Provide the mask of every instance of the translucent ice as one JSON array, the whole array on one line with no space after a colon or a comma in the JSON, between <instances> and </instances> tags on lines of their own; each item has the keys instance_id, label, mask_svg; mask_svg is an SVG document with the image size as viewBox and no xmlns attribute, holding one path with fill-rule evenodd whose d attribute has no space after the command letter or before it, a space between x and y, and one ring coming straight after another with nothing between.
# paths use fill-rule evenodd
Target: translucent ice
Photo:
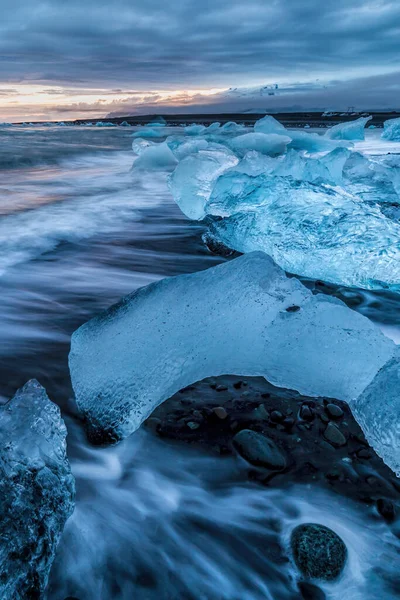
<instances>
[{"instance_id":1,"label":"translucent ice","mask_svg":"<svg viewBox=\"0 0 400 600\"><path fill-rule=\"evenodd\" d=\"M186 135L190 135L192 136L199 135L205 132L206 131L206 127L202 125L198 125L194 124L195 125L187 126L184 130Z\"/></svg>"},{"instance_id":2,"label":"translucent ice","mask_svg":"<svg viewBox=\"0 0 400 600\"><path fill-rule=\"evenodd\" d=\"M69 362L77 403L87 422L88 430L94 441L116 441L134 432L159 404L187 385L209 376L232 374L247 376L263 376L275 385L296 390L305 395L314 397L325 396L338 398L351 402L360 395L395 354L396 346L367 318L353 311L336 299L323 295L315 295L294 278L290 278L264 253L251 253L202 272L165 279L138 290L101 315L85 324L73 334ZM377 403L382 403L382 396L378 396Z\"/></svg>"},{"instance_id":3,"label":"translucent ice","mask_svg":"<svg viewBox=\"0 0 400 600\"><path fill-rule=\"evenodd\" d=\"M245 131L247 129L242 125L238 124L232 121L229 121L224 124L220 129L221 132L226 133L240 133Z\"/></svg>"},{"instance_id":4,"label":"translucent ice","mask_svg":"<svg viewBox=\"0 0 400 600\"><path fill-rule=\"evenodd\" d=\"M214 133L219 130L220 126L221 126L220 122L212 122L206 129L206 133Z\"/></svg>"},{"instance_id":5,"label":"translucent ice","mask_svg":"<svg viewBox=\"0 0 400 600\"><path fill-rule=\"evenodd\" d=\"M150 146L144 149L134 163L132 167L136 170L138 169L145 170L172 170L179 162L165 141Z\"/></svg>"},{"instance_id":6,"label":"translucent ice","mask_svg":"<svg viewBox=\"0 0 400 600\"><path fill-rule=\"evenodd\" d=\"M135 138L160 138L165 136L165 131L164 133L163 128L158 129L154 129L142 128L140 130L134 133L132 137Z\"/></svg>"},{"instance_id":7,"label":"translucent ice","mask_svg":"<svg viewBox=\"0 0 400 600\"><path fill-rule=\"evenodd\" d=\"M66 429L57 406L50 401L43 387L33 379L19 390L11 401L0 407L0 435L2 451L0 457L0 508L2 517L0 555L0 596L2 600L21 600L42 598L56 550L64 525L74 508L74 481L66 455Z\"/></svg>"},{"instance_id":8,"label":"translucent ice","mask_svg":"<svg viewBox=\"0 0 400 600\"><path fill-rule=\"evenodd\" d=\"M132 149L134 153L134 154L138 155L142 154L143 151L153 145L156 142L154 142L140 138L137 138L133 140L132 145Z\"/></svg>"},{"instance_id":9,"label":"translucent ice","mask_svg":"<svg viewBox=\"0 0 400 600\"><path fill-rule=\"evenodd\" d=\"M268 115L263 118L257 121L254 126L254 131L260 133L268 134L273 133L284 135L286 135L287 131L285 127L278 121L273 117Z\"/></svg>"},{"instance_id":10,"label":"translucent ice","mask_svg":"<svg viewBox=\"0 0 400 600\"><path fill-rule=\"evenodd\" d=\"M334 140L364 140L364 132L366 123L372 119L372 115L367 117L361 117L357 120L345 123L338 124L327 130L324 137Z\"/></svg>"},{"instance_id":11,"label":"translucent ice","mask_svg":"<svg viewBox=\"0 0 400 600\"><path fill-rule=\"evenodd\" d=\"M384 366L363 393L354 403L352 407L353 414L361 426L368 441L382 458L396 473L400 477L400 399L399 395L400 383L400 353L398 349L396 356Z\"/></svg>"},{"instance_id":12,"label":"translucent ice","mask_svg":"<svg viewBox=\"0 0 400 600\"><path fill-rule=\"evenodd\" d=\"M286 135L282 135L273 133L269 134L259 133L255 133L251 132L234 138L230 140L229 145L237 155L242 156L248 151L253 150L257 151L261 153L273 156L281 154L285 152L287 146L292 139Z\"/></svg>"},{"instance_id":13,"label":"translucent ice","mask_svg":"<svg viewBox=\"0 0 400 600\"><path fill-rule=\"evenodd\" d=\"M291 149L300 150L304 150L308 152L323 152L332 150L338 147L344 146L345 142L331 140L316 133L309 133L302 131L288 131L287 133L291 138L291 142L289 146ZM349 146L348 142L345 146Z\"/></svg>"},{"instance_id":14,"label":"translucent ice","mask_svg":"<svg viewBox=\"0 0 400 600\"><path fill-rule=\"evenodd\" d=\"M183 160L185 157L195 153L201 150L206 150L209 144L205 139L201 139L195 138L196 139L185 140L185 138L176 139L168 138L167 143L178 160Z\"/></svg>"},{"instance_id":15,"label":"translucent ice","mask_svg":"<svg viewBox=\"0 0 400 600\"><path fill-rule=\"evenodd\" d=\"M266 174L251 176L231 169L218 178L203 209L204 214L218 218L210 220L211 234L226 246L241 252L261 250L269 254L286 271L343 285L374 289L385 287L400 291L400 225L384 215L378 207L364 204L361 200L342 189L295 179ZM186 207L180 204L181 209L187 214Z\"/></svg>"},{"instance_id":16,"label":"translucent ice","mask_svg":"<svg viewBox=\"0 0 400 600\"><path fill-rule=\"evenodd\" d=\"M387 140L394 141L400 141L400 118L396 118L394 119L390 119L384 122L384 130L382 134L382 138Z\"/></svg>"},{"instance_id":17,"label":"translucent ice","mask_svg":"<svg viewBox=\"0 0 400 600\"><path fill-rule=\"evenodd\" d=\"M226 149L222 151L200 151L195 154L190 155L180 162L170 178L170 188L173 194L175 200L185 214L192 219L201 219L205 217L204 207L208 200L214 183L221 174L238 163L238 159L233 153Z\"/></svg>"}]
</instances>

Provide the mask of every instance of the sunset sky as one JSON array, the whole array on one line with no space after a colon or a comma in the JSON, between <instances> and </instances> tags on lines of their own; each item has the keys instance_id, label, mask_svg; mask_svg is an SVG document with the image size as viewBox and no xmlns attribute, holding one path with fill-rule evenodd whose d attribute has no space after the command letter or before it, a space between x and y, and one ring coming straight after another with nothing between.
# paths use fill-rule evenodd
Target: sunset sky
<instances>
[{"instance_id":1,"label":"sunset sky","mask_svg":"<svg viewBox=\"0 0 400 600\"><path fill-rule=\"evenodd\" d=\"M356 108L385 109L400 108L400 3L391 1L329 0L319 3L314 0L266 0L183 0L169 4L162 0L68 0L37 0L0 0L0 121L93 119L106 116L170 112L231 112L255 109L266 110L344 109L353 104Z\"/></svg>"}]
</instances>

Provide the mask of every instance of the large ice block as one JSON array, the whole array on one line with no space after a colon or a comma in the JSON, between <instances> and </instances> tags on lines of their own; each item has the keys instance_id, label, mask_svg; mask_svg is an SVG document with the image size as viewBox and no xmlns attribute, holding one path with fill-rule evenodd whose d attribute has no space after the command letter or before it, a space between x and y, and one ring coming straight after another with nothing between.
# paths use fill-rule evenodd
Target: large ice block
<instances>
[{"instance_id":1,"label":"large ice block","mask_svg":"<svg viewBox=\"0 0 400 600\"><path fill-rule=\"evenodd\" d=\"M389 119L384 122L384 130L381 137L384 139L392 141L400 141L400 118L395 118L393 119Z\"/></svg>"},{"instance_id":2,"label":"large ice block","mask_svg":"<svg viewBox=\"0 0 400 600\"><path fill-rule=\"evenodd\" d=\"M92 440L103 441L116 441L127 436L137 429L159 404L187 385L209 376L232 374L247 376L263 376L274 385L294 389L307 396L328 396L350 401L358 397L395 353L396 347L373 323L338 300L324 295L315 295L294 278L289 278L265 253L251 253L202 272L165 279L136 291L102 314L82 326L73 334L69 361L72 381L78 406L86 419ZM384 403L381 396L376 402Z\"/></svg>"},{"instance_id":3,"label":"large ice block","mask_svg":"<svg viewBox=\"0 0 400 600\"><path fill-rule=\"evenodd\" d=\"M366 117L361 117L353 121L338 124L327 130L325 136L332 140L364 140L365 136L365 127L366 123L372 119L372 116L368 116Z\"/></svg>"},{"instance_id":4,"label":"large ice block","mask_svg":"<svg viewBox=\"0 0 400 600\"><path fill-rule=\"evenodd\" d=\"M229 248L242 252L261 250L267 253L286 271L343 285L372 289L390 288L396 291L400 289L400 224L389 218L376 206L365 204L357 197L342 189L287 177L264 174L252 176L231 169L218 178L203 209L204 214L209 215L210 232L219 241ZM186 215L186 205L178 202Z\"/></svg>"},{"instance_id":5,"label":"large ice block","mask_svg":"<svg viewBox=\"0 0 400 600\"><path fill-rule=\"evenodd\" d=\"M17 392L11 401L0 407L0 436L1 444L0 467L0 509L2 518L0 528L2 542L0 546L0 596L2 600L22 600L42 598L47 582L50 569L64 525L74 508L74 481L66 455L66 429L58 407L50 401L43 387L33 379Z\"/></svg>"}]
</instances>

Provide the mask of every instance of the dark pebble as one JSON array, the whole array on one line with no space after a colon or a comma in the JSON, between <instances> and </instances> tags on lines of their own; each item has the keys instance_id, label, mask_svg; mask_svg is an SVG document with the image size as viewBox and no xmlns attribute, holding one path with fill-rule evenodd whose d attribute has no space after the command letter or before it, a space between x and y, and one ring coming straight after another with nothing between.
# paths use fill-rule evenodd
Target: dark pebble
<instances>
[{"instance_id":1,"label":"dark pebble","mask_svg":"<svg viewBox=\"0 0 400 600\"><path fill-rule=\"evenodd\" d=\"M334 446L338 447L342 446L346 444L346 439L337 426L332 423L329 423L324 433L324 438Z\"/></svg>"},{"instance_id":2,"label":"dark pebble","mask_svg":"<svg viewBox=\"0 0 400 600\"><path fill-rule=\"evenodd\" d=\"M252 430L245 429L235 435L233 441L235 447L243 458L253 465L263 467L275 471L280 471L284 469L286 465L286 461L284 456L272 440L265 436Z\"/></svg>"},{"instance_id":3,"label":"dark pebble","mask_svg":"<svg viewBox=\"0 0 400 600\"><path fill-rule=\"evenodd\" d=\"M306 404L303 404L300 409L300 417L302 420L309 421L313 420L314 416L313 412L310 406Z\"/></svg>"},{"instance_id":4,"label":"dark pebble","mask_svg":"<svg viewBox=\"0 0 400 600\"><path fill-rule=\"evenodd\" d=\"M225 385L217 385L215 389L218 392L224 391L228 390L228 387Z\"/></svg>"},{"instance_id":5,"label":"dark pebble","mask_svg":"<svg viewBox=\"0 0 400 600\"><path fill-rule=\"evenodd\" d=\"M365 459L370 459L372 455L369 449L365 448L358 450L357 453L356 452L358 458Z\"/></svg>"},{"instance_id":6,"label":"dark pebble","mask_svg":"<svg viewBox=\"0 0 400 600\"><path fill-rule=\"evenodd\" d=\"M236 389L241 389L242 385L243 387L243 383L242 381L238 381L234 383L233 386Z\"/></svg>"},{"instance_id":7,"label":"dark pebble","mask_svg":"<svg viewBox=\"0 0 400 600\"><path fill-rule=\"evenodd\" d=\"M396 517L396 510L394 504L390 500L386 499L377 499L377 509L380 514L386 521L390 523L394 521Z\"/></svg>"},{"instance_id":8,"label":"dark pebble","mask_svg":"<svg viewBox=\"0 0 400 600\"><path fill-rule=\"evenodd\" d=\"M332 530L322 525L313 523L309 523L300 525L293 530L291 537L291 546L295 562L298 568L303 575L308 578L329 581L336 579L342 573L347 557L347 549L341 538Z\"/></svg>"},{"instance_id":9,"label":"dark pebble","mask_svg":"<svg viewBox=\"0 0 400 600\"><path fill-rule=\"evenodd\" d=\"M326 595L321 589L314 585L307 582L299 582L298 585L299 590L303 599L304 600L326 600Z\"/></svg>"},{"instance_id":10,"label":"dark pebble","mask_svg":"<svg viewBox=\"0 0 400 600\"><path fill-rule=\"evenodd\" d=\"M284 420L284 416L280 411L276 410L275 410L270 413L270 420L275 423L279 423L283 421Z\"/></svg>"},{"instance_id":11,"label":"dark pebble","mask_svg":"<svg viewBox=\"0 0 400 600\"><path fill-rule=\"evenodd\" d=\"M341 418L344 414L342 409L337 405L332 403L330 403L326 405L325 409L329 416L333 418Z\"/></svg>"},{"instance_id":12,"label":"dark pebble","mask_svg":"<svg viewBox=\"0 0 400 600\"><path fill-rule=\"evenodd\" d=\"M288 312L296 312L300 310L300 306L296 305L293 305L286 308L287 313Z\"/></svg>"}]
</instances>

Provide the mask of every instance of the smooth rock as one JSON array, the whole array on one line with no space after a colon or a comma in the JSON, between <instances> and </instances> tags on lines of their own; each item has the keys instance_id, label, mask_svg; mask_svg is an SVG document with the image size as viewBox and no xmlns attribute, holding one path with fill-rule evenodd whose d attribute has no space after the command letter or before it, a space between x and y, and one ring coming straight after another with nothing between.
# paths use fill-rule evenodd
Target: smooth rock
<instances>
[{"instance_id":1,"label":"smooth rock","mask_svg":"<svg viewBox=\"0 0 400 600\"><path fill-rule=\"evenodd\" d=\"M343 411L338 405L331 403L330 403L325 406L326 411L330 417L335 418L339 418L343 416Z\"/></svg>"},{"instance_id":2,"label":"smooth rock","mask_svg":"<svg viewBox=\"0 0 400 600\"><path fill-rule=\"evenodd\" d=\"M342 446L346 444L346 438L337 427L337 426L332 423L329 423L324 433L324 437L333 445L337 447Z\"/></svg>"},{"instance_id":3,"label":"smooth rock","mask_svg":"<svg viewBox=\"0 0 400 600\"><path fill-rule=\"evenodd\" d=\"M344 569L347 557L347 550L346 546L340 537L332 530L320 524L312 523L306 523L298 526L293 530L291 537L291 546L295 563L302 574L308 578L329 581L336 579Z\"/></svg>"},{"instance_id":4,"label":"smooth rock","mask_svg":"<svg viewBox=\"0 0 400 600\"><path fill-rule=\"evenodd\" d=\"M267 437L261 434L251 430L246 429L241 431L234 436L233 442L240 455L251 464L272 470L277 471L283 470L286 466L286 462L285 458L274 442Z\"/></svg>"}]
</instances>

